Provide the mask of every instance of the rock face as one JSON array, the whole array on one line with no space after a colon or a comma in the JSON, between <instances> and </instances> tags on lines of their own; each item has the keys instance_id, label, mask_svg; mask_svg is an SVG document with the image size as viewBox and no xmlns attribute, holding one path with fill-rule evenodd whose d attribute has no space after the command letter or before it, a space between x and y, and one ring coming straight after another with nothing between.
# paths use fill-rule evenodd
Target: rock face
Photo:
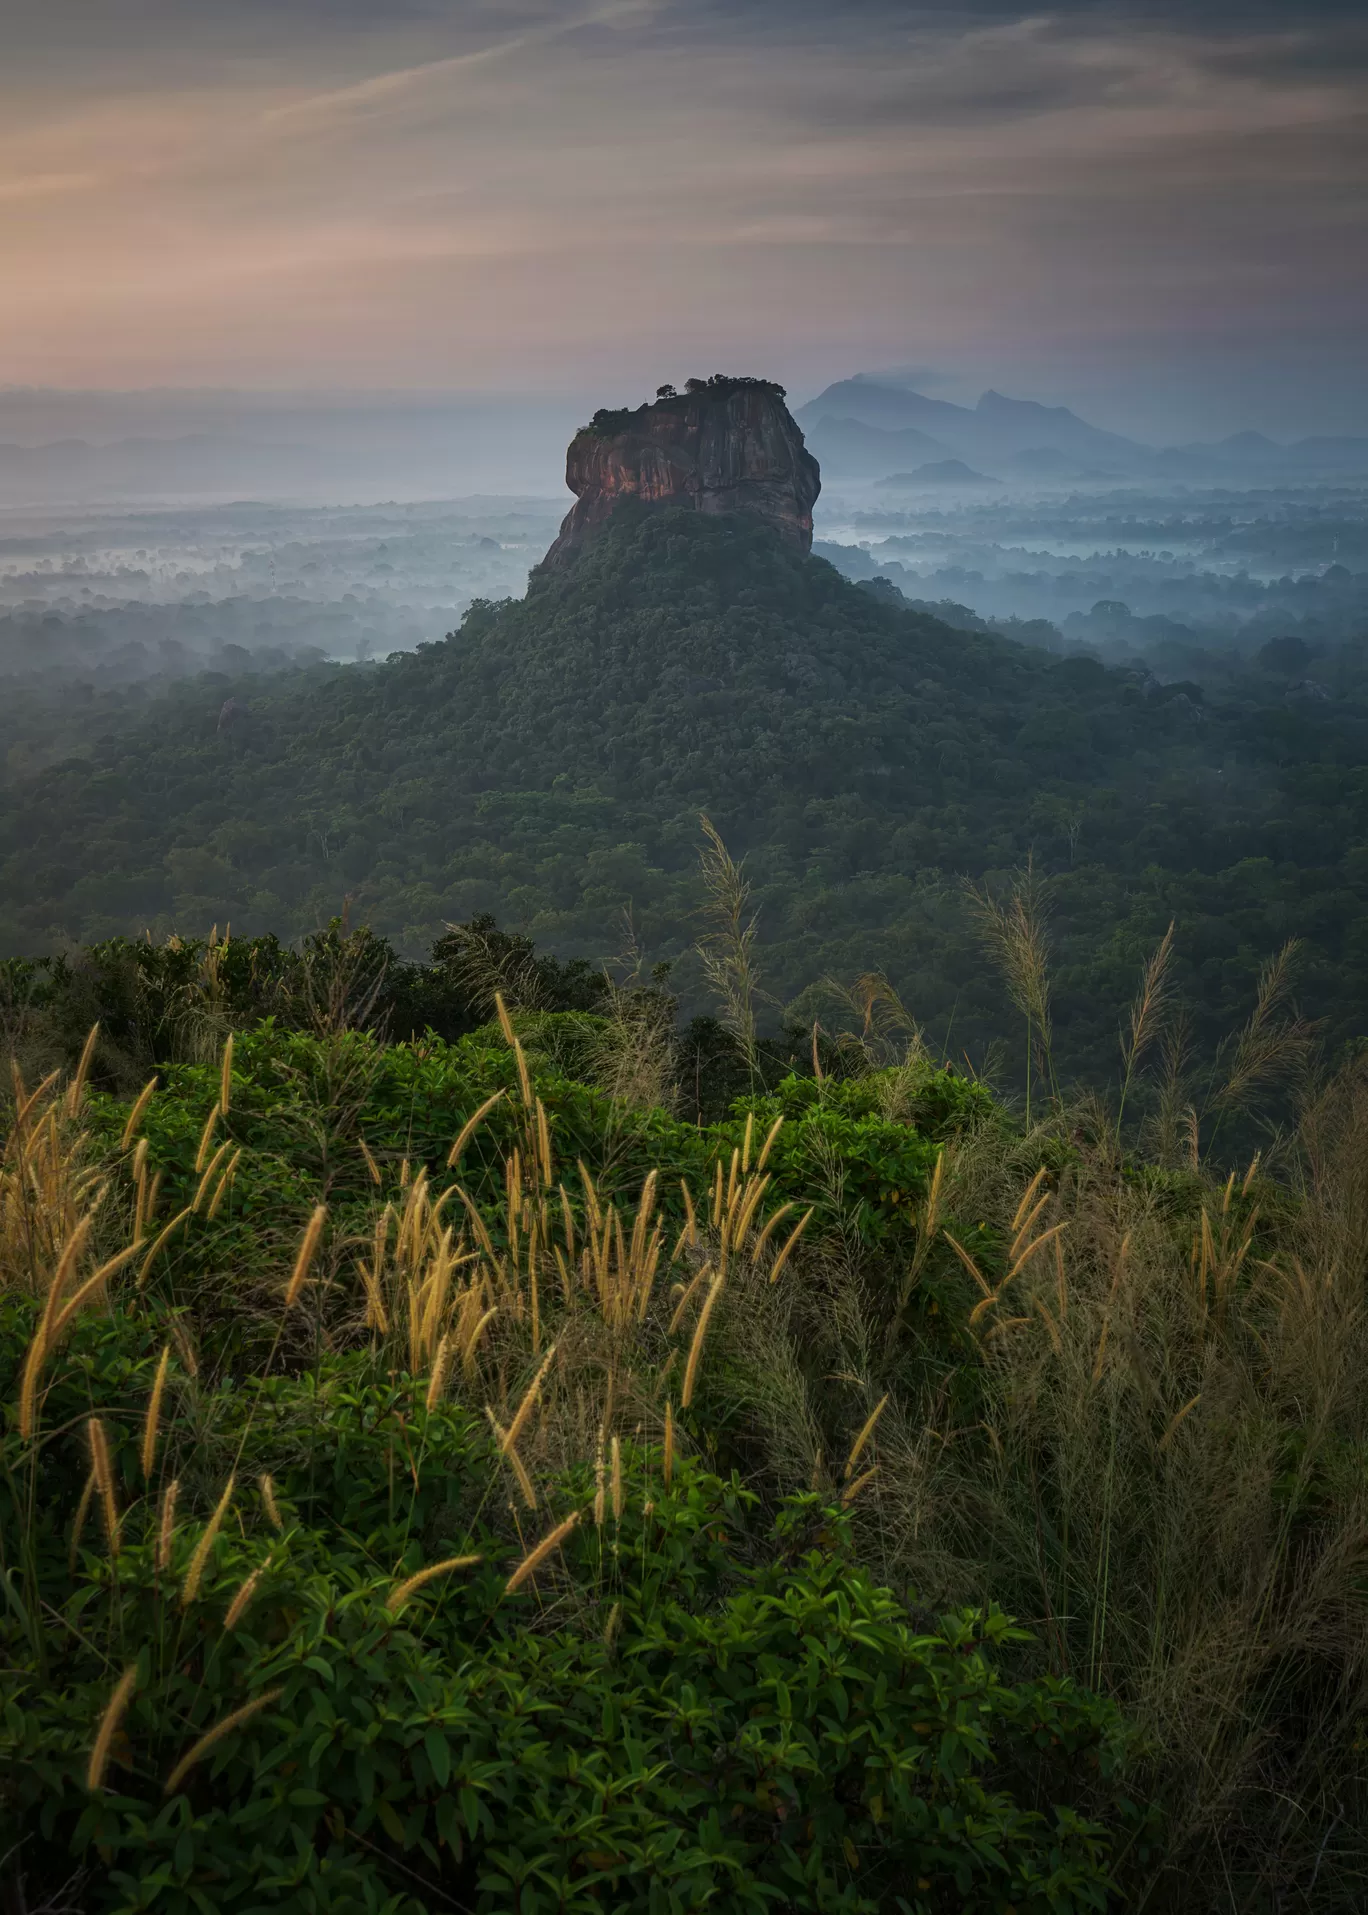
<instances>
[{"instance_id":1,"label":"rock face","mask_svg":"<svg viewBox=\"0 0 1368 1915\"><path fill-rule=\"evenodd\" d=\"M817 461L806 451L802 433L786 407L783 388L766 381L717 376L708 381L690 380L682 395L664 387L656 401L633 410L602 411L570 442L565 480L578 498L542 564L554 570L565 563L626 498L652 505L684 506L712 514L743 512L765 520L806 553L812 543L812 509L821 487Z\"/></svg>"}]
</instances>

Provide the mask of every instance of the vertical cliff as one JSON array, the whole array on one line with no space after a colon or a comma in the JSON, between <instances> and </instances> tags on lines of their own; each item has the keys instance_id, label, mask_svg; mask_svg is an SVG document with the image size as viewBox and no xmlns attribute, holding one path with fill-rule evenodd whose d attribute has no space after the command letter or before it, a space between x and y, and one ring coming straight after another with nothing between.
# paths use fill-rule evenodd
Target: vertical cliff
<instances>
[{"instance_id":1,"label":"vertical cliff","mask_svg":"<svg viewBox=\"0 0 1368 1915\"><path fill-rule=\"evenodd\" d=\"M690 380L682 395L665 388L658 399L635 410L604 411L576 435L567 452L566 481L577 498L543 564L553 568L562 565L625 498L650 504L682 506L713 514L742 512L764 519L806 553L812 541L812 509L820 490L819 469L784 402L784 388L766 381L718 376L708 381Z\"/></svg>"}]
</instances>

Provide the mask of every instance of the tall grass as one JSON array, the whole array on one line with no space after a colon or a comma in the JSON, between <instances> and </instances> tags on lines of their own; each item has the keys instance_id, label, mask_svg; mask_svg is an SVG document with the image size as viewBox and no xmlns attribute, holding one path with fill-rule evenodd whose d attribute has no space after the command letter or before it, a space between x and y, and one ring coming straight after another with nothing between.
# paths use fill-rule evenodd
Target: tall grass
<instances>
[{"instance_id":1,"label":"tall grass","mask_svg":"<svg viewBox=\"0 0 1368 1915\"><path fill-rule=\"evenodd\" d=\"M697 947L708 984L718 1004L724 1026L731 1032L755 1082L758 1054L757 1002L760 992L755 947L758 925L755 915L749 913L750 886L710 819L705 814L700 820L705 842L700 856L700 874L705 896L705 916L711 926Z\"/></svg>"},{"instance_id":2,"label":"tall grass","mask_svg":"<svg viewBox=\"0 0 1368 1915\"><path fill-rule=\"evenodd\" d=\"M894 1297L869 1270L854 1290L840 1245L814 1246L786 1311L747 1317L733 1359L745 1362L771 1458L793 1476L805 1442L818 1476L848 1486L857 1463L874 1468L858 1501L866 1544L884 1574L913 1588L933 1610L950 1601L1000 1602L1035 1630L1039 1663L1116 1698L1137 1728L1136 1789L1162 1803L1168 1823L1160 1850L1123 1857L1129 1906L1157 1910L1348 1910L1368 1902L1368 1303L1368 1061L1355 1061L1324 1087L1285 1149L1290 1178L1202 1169L1137 1175L1117 1162L1114 1127L1088 1107L1065 1107L1007 1146L996 1128L947 1148L923 1202L911 1277ZM956 1367L928 1359L927 1324L907 1308L917 1280L932 1272L940 1297L959 1284L966 1347Z\"/></svg>"},{"instance_id":3,"label":"tall grass","mask_svg":"<svg viewBox=\"0 0 1368 1915\"><path fill-rule=\"evenodd\" d=\"M1025 1020L1025 1110L1028 1127L1031 1121L1033 1081L1042 1074L1053 1094L1057 1094L1053 1056L1049 965L1048 906L1045 885L1031 860L1023 870L1014 874L1005 897L997 897L987 884L965 886L985 944L997 963L1012 1002Z\"/></svg>"},{"instance_id":4,"label":"tall grass","mask_svg":"<svg viewBox=\"0 0 1368 1915\"><path fill-rule=\"evenodd\" d=\"M1136 1726L1135 1791L1164 1805L1164 1843L1120 1858L1130 1905L1149 1910L1348 1910L1368 1904L1368 1389L1368 1062L1355 1061L1306 1096L1297 1130L1282 1140L1277 1181L1257 1159L1233 1175L1203 1162L1198 1108L1183 1077L1170 984L1171 933L1149 959L1124 1039L1118 1110L1058 1096L1022 1130L998 1119L945 1145L892 1258L835 1229L818 1238L807 1203L779 1202L771 1169L780 1128L754 1123L696 1186L651 1169L625 1194L566 1151L502 994L494 996L516 1088L489 1096L453 1137L445 1168L377 1164L356 1127L356 1092L347 1089L347 1124L318 1155L323 1190L344 1146L366 1163L366 1198L305 1213L264 1290L282 1327L312 1317L315 1345L371 1351L375 1376L396 1380L416 1429L451 1394L488 1419L521 1543L504 1585L509 1596L550 1577L578 1517L531 1516L559 1471L595 1465L599 1520L622 1508L622 1441L639 1432L661 1444L665 1485L715 1382L733 1447L761 1489L811 1483L850 1505L868 1559L927 1605L1000 1602L1035 1631L1020 1656L1114 1696ZM134 1474L178 1631L239 1517L239 1466L196 1421L179 1323L156 1315L164 1233L149 1155L131 1118L116 1150L95 1146L81 1073L14 1090L14 1115L0 1161L0 1283L33 1299L36 1322L15 1419L30 1519L46 1387L72 1313L115 1301L155 1329L145 1399L132 1406ZM1309 1078L1314 1036L1291 1007L1289 953L1266 971L1254 1011L1203 1106L1210 1129L1280 1080ZM886 1117L901 1119L923 1060L914 1023L879 978L857 986L855 1043ZM1018 886L994 922L1048 1080L1049 983L1038 896ZM133 1517L111 1466L110 1428L82 1421L91 1470L70 1555L96 1539L111 1566ZM722 932L741 1048L754 1030L742 880L716 841L731 930ZM1121 1121L1144 1068L1160 1056L1162 1162L1125 1161ZM212 1216L234 1104L232 1053L220 1047L218 1117L199 1136L200 1214ZM516 1109L497 1205L462 1170L491 1112ZM140 1706L120 1647L91 1753L91 1789L103 1787L124 1711ZM446 1553L428 1565L394 1564L391 1613L474 1561ZM261 1702L227 1714L178 1759L165 1786L173 1790ZM259 1484L273 1551L288 1549L290 1520L266 1475ZM237 1626L267 1572L263 1561L241 1578L228 1609Z\"/></svg>"}]
</instances>

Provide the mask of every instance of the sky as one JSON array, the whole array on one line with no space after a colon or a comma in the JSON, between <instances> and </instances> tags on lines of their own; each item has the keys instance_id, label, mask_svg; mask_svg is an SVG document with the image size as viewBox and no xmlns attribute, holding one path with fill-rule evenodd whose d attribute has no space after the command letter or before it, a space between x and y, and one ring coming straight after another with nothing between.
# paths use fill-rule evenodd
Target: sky
<instances>
[{"instance_id":1,"label":"sky","mask_svg":"<svg viewBox=\"0 0 1368 1915\"><path fill-rule=\"evenodd\" d=\"M971 400L983 386L1075 407L1100 424L1163 442L1255 426L1278 436L1368 429L1368 7L1360 0L1093 0L1034 10L988 0L429 0L0 0L0 386L581 394L615 404L695 373L743 371L781 378L798 399L858 369L914 365L936 395Z\"/></svg>"}]
</instances>

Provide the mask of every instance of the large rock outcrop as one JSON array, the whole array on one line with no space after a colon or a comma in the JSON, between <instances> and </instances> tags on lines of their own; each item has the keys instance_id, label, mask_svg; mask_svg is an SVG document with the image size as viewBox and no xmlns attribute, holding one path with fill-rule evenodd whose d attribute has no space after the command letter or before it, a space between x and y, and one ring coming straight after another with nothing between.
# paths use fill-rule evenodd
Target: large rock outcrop
<instances>
[{"instance_id":1,"label":"large rock outcrop","mask_svg":"<svg viewBox=\"0 0 1368 1915\"><path fill-rule=\"evenodd\" d=\"M564 564L626 498L651 505L686 506L709 514L745 513L765 520L806 553L812 545L812 509L820 490L820 471L785 403L784 388L765 380L718 377L689 381L682 395L664 387L656 401L632 410L600 411L568 447L566 481L577 498L543 564L553 569Z\"/></svg>"}]
</instances>

